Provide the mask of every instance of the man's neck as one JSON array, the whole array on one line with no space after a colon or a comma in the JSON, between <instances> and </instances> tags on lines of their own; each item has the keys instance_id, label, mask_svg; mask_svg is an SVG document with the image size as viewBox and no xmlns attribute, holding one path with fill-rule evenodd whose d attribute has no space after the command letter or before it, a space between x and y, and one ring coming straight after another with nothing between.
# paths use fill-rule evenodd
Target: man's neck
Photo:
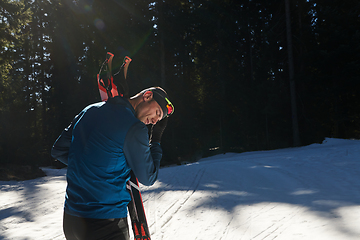
<instances>
[{"instance_id":1,"label":"man's neck","mask_svg":"<svg viewBox=\"0 0 360 240\"><path fill-rule=\"evenodd\" d=\"M140 103L142 98L140 97L133 97L135 98L130 98L129 101L133 108L136 109L136 108L139 104Z\"/></svg>"}]
</instances>

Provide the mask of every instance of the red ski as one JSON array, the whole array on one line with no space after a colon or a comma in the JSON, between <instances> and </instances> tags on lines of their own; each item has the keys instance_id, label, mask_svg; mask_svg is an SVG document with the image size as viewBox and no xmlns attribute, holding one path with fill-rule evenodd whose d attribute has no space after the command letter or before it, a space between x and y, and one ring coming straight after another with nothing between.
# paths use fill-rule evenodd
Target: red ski
<instances>
[{"instance_id":1,"label":"red ski","mask_svg":"<svg viewBox=\"0 0 360 240\"><path fill-rule=\"evenodd\" d=\"M140 190L138 181L132 171L131 173L131 177L129 181L127 183L127 187L129 190L131 195L131 199L132 199L128 206L128 210L130 215L135 240L150 240L150 233L148 227L144 208Z\"/></svg>"},{"instance_id":2,"label":"red ski","mask_svg":"<svg viewBox=\"0 0 360 240\"><path fill-rule=\"evenodd\" d=\"M113 75L112 72L112 60L115 55L109 52L108 51L106 59L103 63L98 75L97 76L98 86L102 102L107 100L107 99L112 97L119 96L128 97L128 86L126 82L127 70L129 65L132 59L126 56L123 63L120 68L118 72ZM131 201L128 206L129 213L133 230L135 240L150 240L150 233L148 227L144 208L140 190L138 181L133 172L131 170L131 178L127 183L127 187L130 193L131 197ZM114 75L117 81L115 85L114 81Z\"/></svg>"},{"instance_id":3,"label":"red ski","mask_svg":"<svg viewBox=\"0 0 360 240\"><path fill-rule=\"evenodd\" d=\"M112 60L114 55L108 51L106 59L103 63L98 74L97 73L97 78L98 86L102 102L105 101L109 98L114 97L119 95L118 86L114 83L114 79L112 72ZM128 89L126 81L127 71L129 65L132 59L126 56L123 63L120 68L118 72L114 74L114 76L120 75L116 78L120 81L116 84L118 84L120 88L120 96L124 96L128 93ZM102 72L106 72L103 75Z\"/></svg>"}]
</instances>

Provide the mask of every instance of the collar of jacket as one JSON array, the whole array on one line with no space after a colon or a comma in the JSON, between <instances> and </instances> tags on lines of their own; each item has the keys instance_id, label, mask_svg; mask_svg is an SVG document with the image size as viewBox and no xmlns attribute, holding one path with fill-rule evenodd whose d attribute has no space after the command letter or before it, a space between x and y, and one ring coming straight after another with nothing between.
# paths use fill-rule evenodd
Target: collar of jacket
<instances>
[{"instance_id":1,"label":"collar of jacket","mask_svg":"<svg viewBox=\"0 0 360 240\"><path fill-rule=\"evenodd\" d=\"M135 116L135 111L133 107L128 100L128 99L118 96L114 96L116 97L110 98L107 100L108 103L120 105L125 106L125 107L130 109L133 113Z\"/></svg>"}]
</instances>

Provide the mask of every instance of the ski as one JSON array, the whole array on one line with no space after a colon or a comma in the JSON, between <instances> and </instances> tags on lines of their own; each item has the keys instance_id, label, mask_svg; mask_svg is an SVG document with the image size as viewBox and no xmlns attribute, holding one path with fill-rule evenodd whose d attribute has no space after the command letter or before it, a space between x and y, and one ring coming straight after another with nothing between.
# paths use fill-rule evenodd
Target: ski
<instances>
[{"instance_id":1,"label":"ski","mask_svg":"<svg viewBox=\"0 0 360 240\"><path fill-rule=\"evenodd\" d=\"M129 65L132 59L126 56L118 72L113 75L112 72L112 60L115 55L109 52L108 51L107 56L100 69L97 79L100 96L102 101L105 101L109 98L117 96L128 97L128 86L126 82L127 70ZM131 196L131 200L128 205L128 209L130 217L135 240L150 240L150 234L147 222L144 208L140 190L138 181L136 177L131 170L131 175L130 179L127 183L126 186ZM116 79L116 83L114 82Z\"/></svg>"},{"instance_id":2,"label":"ski","mask_svg":"<svg viewBox=\"0 0 360 240\"><path fill-rule=\"evenodd\" d=\"M105 60L102 65L98 74L97 75L97 79L98 87L100 95L102 101L105 101L109 98L114 97L119 95L123 97L128 97L128 86L126 82L127 70L130 63L133 60L127 56L124 59L123 63L120 68L118 72L113 75L112 72L112 60L115 54L108 52ZM115 78L117 81L115 84ZM119 92L118 87L120 90Z\"/></svg>"},{"instance_id":3,"label":"ski","mask_svg":"<svg viewBox=\"0 0 360 240\"><path fill-rule=\"evenodd\" d=\"M135 240L150 240L150 235L148 227L144 208L140 190L138 181L132 171L131 173L131 177L129 181L127 183L127 188L129 189L131 196L131 201L128 206L128 210L130 215L131 222Z\"/></svg>"}]
</instances>

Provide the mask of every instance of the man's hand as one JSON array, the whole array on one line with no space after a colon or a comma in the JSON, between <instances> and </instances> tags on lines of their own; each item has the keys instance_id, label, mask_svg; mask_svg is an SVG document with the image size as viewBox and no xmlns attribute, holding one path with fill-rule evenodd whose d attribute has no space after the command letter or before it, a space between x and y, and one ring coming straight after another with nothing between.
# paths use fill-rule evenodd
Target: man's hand
<instances>
[{"instance_id":1,"label":"man's hand","mask_svg":"<svg viewBox=\"0 0 360 240\"><path fill-rule=\"evenodd\" d=\"M161 139L165 128L166 128L168 120L168 117L166 117L160 121L154 125L153 125L152 129L152 133L150 137L150 143L155 142L161 143Z\"/></svg>"}]
</instances>

